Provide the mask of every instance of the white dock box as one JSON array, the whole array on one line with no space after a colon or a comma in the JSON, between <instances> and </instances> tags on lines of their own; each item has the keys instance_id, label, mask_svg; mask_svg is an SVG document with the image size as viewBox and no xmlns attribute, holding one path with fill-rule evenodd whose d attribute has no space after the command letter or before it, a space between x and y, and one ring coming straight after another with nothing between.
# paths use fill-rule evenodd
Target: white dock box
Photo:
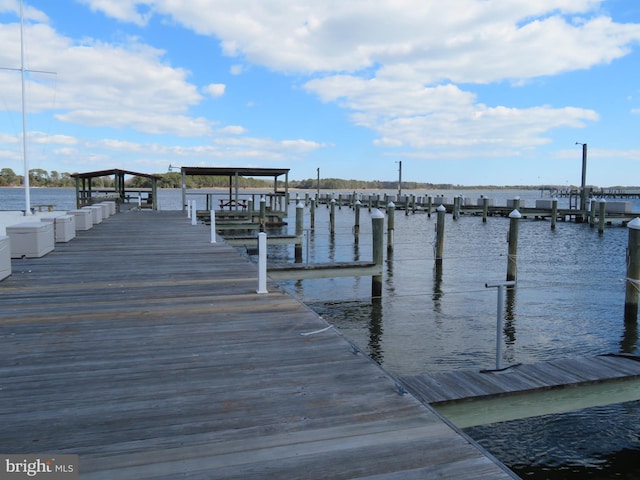
<instances>
[{"instance_id":1,"label":"white dock box","mask_svg":"<svg viewBox=\"0 0 640 480\"><path fill-rule=\"evenodd\" d=\"M515 205L518 204L520 208L524 208L525 206L525 200L520 198L515 198L513 199L507 199L506 204L507 207L511 208L515 208Z\"/></svg>"},{"instance_id":2,"label":"white dock box","mask_svg":"<svg viewBox=\"0 0 640 480\"><path fill-rule=\"evenodd\" d=\"M625 201L607 201L606 206L606 213L631 213L632 209L631 202Z\"/></svg>"},{"instance_id":3,"label":"white dock box","mask_svg":"<svg viewBox=\"0 0 640 480\"><path fill-rule=\"evenodd\" d=\"M93 225L92 216L92 212L86 209L82 210L72 210L67 212L68 215L73 215L75 218L75 225L76 231L82 230L83 231L91 229Z\"/></svg>"},{"instance_id":4,"label":"white dock box","mask_svg":"<svg viewBox=\"0 0 640 480\"><path fill-rule=\"evenodd\" d=\"M75 215L59 215L54 217L47 217L41 218L41 221L53 223L54 227L55 242L67 242L76 237Z\"/></svg>"},{"instance_id":5,"label":"white dock box","mask_svg":"<svg viewBox=\"0 0 640 480\"><path fill-rule=\"evenodd\" d=\"M105 219L109 218L111 214L111 207L105 202L94 204L102 208L102 218Z\"/></svg>"},{"instance_id":6,"label":"white dock box","mask_svg":"<svg viewBox=\"0 0 640 480\"><path fill-rule=\"evenodd\" d=\"M11 258L23 258L21 257L36 258L41 257L54 250L55 246L54 227L53 222L47 222L35 221L16 224L6 227L7 236L10 238Z\"/></svg>"},{"instance_id":7,"label":"white dock box","mask_svg":"<svg viewBox=\"0 0 640 480\"><path fill-rule=\"evenodd\" d=\"M535 207L539 209L547 209L551 210L553 207L553 199L537 199L535 202Z\"/></svg>"},{"instance_id":8,"label":"white dock box","mask_svg":"<svg viewBox=\"0 0 640 480\"><path fill-rule=\"evenodd\" d=\"M97 224L102 223L102 207L96 205L94 206L86 206L81 208L84 209L88 210L92 212L92 222L94 225Z\"/></svg>"},{"instance_id":9,"label":"white dock box","mask_svg":"<svg viewBox=\"0 0 640 480\"><path fill-rule=\"evenodd\" d=\"M0 236L0 280L1 280L11 275L12 272L11 267L10 240L8 236Z\"/></svg>"},{"instance_id":10,"label":"white dock box","mask_svg":"<svg viewBox=\"0 0 640 480\"><path fill-rule=\"evenodd\" d=\"M115 215L117 211L116 202L114 201L105 201L104 204L108 205L110 209L109 213L110 217L111 215Z\"/></svg>"},{"instance_id":11,"label":"white dock box","mask_svg":"<svg viewBox=\"0 0 640 480\"><path fill-rule=\"evenodd\" d=\"M476 205L479 206L484 206L484 201L486 198L487 202L487 206L492 207L494 206L494 199L485 197L480 197L482 198L478 198L477 201Z\"/></svg>"}]
</instances>

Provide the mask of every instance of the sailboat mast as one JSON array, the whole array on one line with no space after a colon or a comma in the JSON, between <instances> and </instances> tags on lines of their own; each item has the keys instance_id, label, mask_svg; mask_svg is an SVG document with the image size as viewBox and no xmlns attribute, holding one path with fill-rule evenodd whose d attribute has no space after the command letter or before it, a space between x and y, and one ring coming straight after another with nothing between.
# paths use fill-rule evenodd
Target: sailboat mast
<instances>
[{"instance_id":1,"label":"sailboat mast","mask_svg":"<svg viewBox=\"0 0 640 480\"><path fill-rule=\"evenodd\" d=\"M23 131L22 135L24 172L24 181L23 179L25 194L25 215L31 215L30 194L29 167L27 149L27 124L26 119L25 84L24 46L24 27L23 4L22 0L20 2L20 28L21 62L21 66L20 70L21 74L22 127Z\"/></svg>"}]
</instances>

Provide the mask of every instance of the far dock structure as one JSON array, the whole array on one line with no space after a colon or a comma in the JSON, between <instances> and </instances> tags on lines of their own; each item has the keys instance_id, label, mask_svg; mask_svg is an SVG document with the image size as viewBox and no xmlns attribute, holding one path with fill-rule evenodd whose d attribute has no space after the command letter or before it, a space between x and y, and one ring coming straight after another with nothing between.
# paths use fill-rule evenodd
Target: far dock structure
<instances>
[{"instance_id":1,"label":"far dock structure","mask_svg":"<svg viewBox=\"0 0 640 480\"><path fill-rule=\"evenodd\" d=\"M155 175L124 170L116 169L71 174L70 176L76 180L76 205L78 209L87 206L106 200L116 200L119 204L128 203L133 200L139 203L141 208L150 208L157 211L157 182L161 177ZM140 177L147 179L151 183L149 187L144 188L126 187L125 176ZM113 187L107 188L94 185L94 179L102 177L113 177Z\"/></svg>"},{"instance_id":2,"label":"far dock structure","mask_svg":"<svg viewBox=\"0 0 640 480\"><path fill-rule=\"evenodd\" d=\"M13 274L1 282L0 309L0 419L0 451L6 454L79 454L80 480L207 479L370 479L385 480L429 478L506 479L517 477L439 415L400 388L396 380L354 347L323 319L269 280L267 293L256 293L257 267L224 241L210 242L210 229L201 223L192 225L183 212L138 210L121 211L42 258L14 260Z\"/></svg>"},{"instance_id":3,"label":"far dock structure","mask_svg":"<svg viewBox=\"0 0 640 480\"><path fill-rule=\"evenodd\" d=\"M201 216L208 218L211 211L216 211L216 217L220 219L219 228L223 229L225 220L231 224L229 228L246 226L257 227L257 223L252 226L254 211L259 208L260 198L256 198L255 194L241 194L239 184L240 177L268 177L273 179L273 192L267 196L270 203L267 214L275 223L280 223L287 214L287 207L289 195L288 186L288 176L290 169L286 168L210 167L181 167L182 179L182 210L186 209L188 204L187 199L187 176L213 176L228 177L228 194L222 194L206 193L206 209ZM279 189L279 180L280 176L284 176L283 189Z\"/></svg>"}]
</instances>

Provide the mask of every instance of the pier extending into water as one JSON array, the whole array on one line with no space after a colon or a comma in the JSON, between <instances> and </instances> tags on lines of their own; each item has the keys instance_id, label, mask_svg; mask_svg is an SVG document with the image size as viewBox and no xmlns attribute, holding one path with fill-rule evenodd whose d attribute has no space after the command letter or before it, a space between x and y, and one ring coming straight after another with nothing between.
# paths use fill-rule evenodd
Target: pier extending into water
<instances>
[{"instance_id":1,"label":"pier extending into water","mask_svg":"<svg viewBox=\"0 0 640 480\"><path fill-rule=\"evenodd\" d=\"M490 479L516 477L428 407L398 388L397 382L313 312L270 282L268 294L256 294L257 268L222 240L211 244L208 226L192 224L182 212L133 210L113 216L41 258L12 260L13 274L0 283L0 417L0 449L6 454L51 453L79 454L81 479L202 479L423 478Z\"/></svg>"}]
</instances>

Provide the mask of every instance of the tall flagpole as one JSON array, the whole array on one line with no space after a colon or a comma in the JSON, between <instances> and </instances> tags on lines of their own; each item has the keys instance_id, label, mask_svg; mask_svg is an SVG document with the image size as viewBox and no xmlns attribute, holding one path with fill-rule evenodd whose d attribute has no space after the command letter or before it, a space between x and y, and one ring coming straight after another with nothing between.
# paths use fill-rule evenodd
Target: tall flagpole
<instances>
[{"instance_id":1,"label":"tall flagpole","mask_svg":"<svg viewBox=\"0 0 640 480\"><path fill-rule=\"evenodd\" d=\"M23 2L20 0L20 13L21 57L21 83L22 105L22 124L23 132L22 136L23 150L24 174L25 206L25 210L24 215L31 215L30 194L29 167L27 149L27 130L26 115L25 92L25 76L24 53L24 27L23 6Z\"/></svg>"}]
</instances>

